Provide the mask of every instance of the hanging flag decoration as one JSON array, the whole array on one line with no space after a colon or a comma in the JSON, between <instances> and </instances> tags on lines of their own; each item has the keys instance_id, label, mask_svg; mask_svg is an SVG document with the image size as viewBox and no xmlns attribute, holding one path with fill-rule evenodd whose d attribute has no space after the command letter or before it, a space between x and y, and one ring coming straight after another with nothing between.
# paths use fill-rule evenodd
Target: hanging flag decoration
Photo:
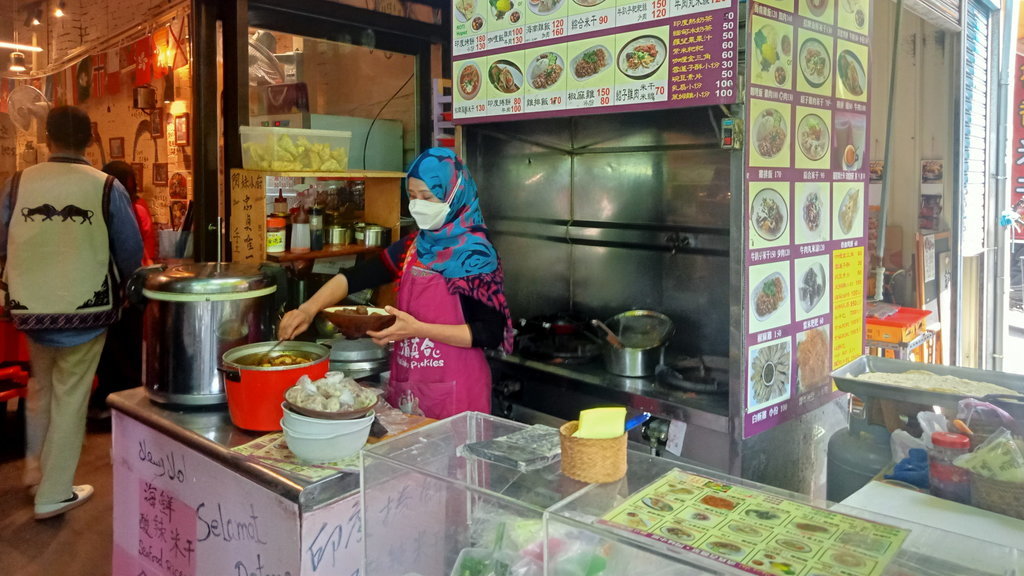
<instances>
[{"instance_id":1,"label":"hanging flag decoration","mask_svg":"<svg viewBox=\"0 0 1024 576\"><path fill-rule=\"evenodd\" d=\"M106 52L92 56L92 68L91 91L92 97L101 97L105 95L107 71L106 70Z\"/></svg>"},{"instance_id":2,"label":"hanging flag decoration","mask_svg":"<svg viewBox=\"0 0 1024 576\"><path fill-rule=\"evenodd\" d=\"M115 48L110 50L106 53L106 85L105 90L107 95L115 95L120 92L121 82L121 70L123 66L121 65L119 50Z\"/></svg>"},{"instance_id":3,"label":"hanging flag decoration","mask_svg":"<svg viewBox=\"0 0 1024 576\"><path fill-rule=\"evenodd\" d=\"M152 40L151 36L147 36L135 42L132 46L132 60L135 66L135 77L134 82L135 86L139 86L147 84L151 81L152 49Z\"/></svg>"},{"instance_id":4,"label":"hanging flag decoration","mask_svg":"<svg viewBox=\"0 0 1024 576\"><path fill-rule=\"evenodd\" d=\"M92 57L86 57L78 63L75 69L75 105L80 105L88 101L91 95L92 73Z\"/></svg>"},{"instance_id":5,"label":"hanging flag decoration","mask_svg":"<svg viewBox=\"0 0 1024 576\"><path fill-rule=\"evenodd\" d=\"M170 35L167 27L160 27L154 31L152 36L153 52L152 66L153 74L153 79L159 79L164 77L169 71L173 58L170 53Z\"/></svg>"}]
</instances>

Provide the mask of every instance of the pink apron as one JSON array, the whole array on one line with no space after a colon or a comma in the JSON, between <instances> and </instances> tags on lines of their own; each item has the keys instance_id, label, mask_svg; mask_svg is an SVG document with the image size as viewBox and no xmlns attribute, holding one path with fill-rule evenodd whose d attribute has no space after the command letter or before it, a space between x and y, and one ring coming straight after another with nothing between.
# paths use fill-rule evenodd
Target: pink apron
<instances>
[{"instance_id":1,"label":"pink apron","mask_svg":"<svg viewBox=\"0 0 1024 576\"><path fill-rule=\"evenodd\" d=\"M483 350L479 348L462 348L418 337L395 342L392 354L388 401L394 406L408 410L410 398L418 401L419 410L429 418L441 419L467 411L477 411L489 414L491 402L491 375ZM443 275L408 263L416 259L414 248L406 259L406 264L399 286L397 308L409 313L422 322L440 324L465 324L459 296L450 294Z\"/></svg>"}]
</instances>

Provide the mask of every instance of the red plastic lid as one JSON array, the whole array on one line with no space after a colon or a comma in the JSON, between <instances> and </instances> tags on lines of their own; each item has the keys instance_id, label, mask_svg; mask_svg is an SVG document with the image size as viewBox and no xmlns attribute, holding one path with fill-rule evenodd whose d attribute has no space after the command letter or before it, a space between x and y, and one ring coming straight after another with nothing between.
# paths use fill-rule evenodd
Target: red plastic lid
<instances>
[{"instance_id":1,"label":"red plastic lid","mask_svg":"<svg viewBox=\"0 0 1024 576\"><path fill-rule=\"evenodd\" d=\"M969 450L970 444L970 439L964 435L955 433L937 432L932 433L932 443L937 446L956 449Z\"/></svg>"},{"instance_id":2,"label":"red plastic lid","mask_svg":"<svg viewBox=\"0 0 1024 576\"><path fill-rule=\"evenodd\" d=\"M270 217L272 218L268 218L267 223L268 227L275 228L283 228L286 226L286 222L284 218Z\"/></svg>"}]
</instances>

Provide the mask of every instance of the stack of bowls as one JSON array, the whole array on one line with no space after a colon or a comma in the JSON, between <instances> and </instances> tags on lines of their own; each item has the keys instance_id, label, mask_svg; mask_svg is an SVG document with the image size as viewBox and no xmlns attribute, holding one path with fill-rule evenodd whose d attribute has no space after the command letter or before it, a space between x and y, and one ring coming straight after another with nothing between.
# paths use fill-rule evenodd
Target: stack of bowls
<instances>
[{"instance_id":1,"label":"stack of bowls","mask_svg":"<svg viewBox=\"0 0 1024 576\"><path fill-rule=\"evenodd\" d=\"M372 410L363 417L352 419L330 419L310 417L293 412L283 402L282 407L284 415L280 423L289 449L301 460L314 464L341 460L356 454L365 445L376 413Z\"/></svg>"}]
</instances>

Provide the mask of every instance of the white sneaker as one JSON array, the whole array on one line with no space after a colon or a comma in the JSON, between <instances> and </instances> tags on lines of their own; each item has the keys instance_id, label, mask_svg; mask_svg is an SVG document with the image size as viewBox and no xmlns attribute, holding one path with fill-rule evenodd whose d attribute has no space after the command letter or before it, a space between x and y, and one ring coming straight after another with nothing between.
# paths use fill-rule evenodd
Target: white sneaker
<instances>
[{"instance_id":1,"label":"white sneaker","mask_svg":"<svg viewBox=\"0 0 1024 576\"><path fill-rule=\"evenodd\" d=\"M73 494L71 498L52 504L35 504L35 519L40 520L49 518L60 515L81 505L90 499L94 492L92 485L83 485L73 486Z\"/></svg>"}]
</instances>

